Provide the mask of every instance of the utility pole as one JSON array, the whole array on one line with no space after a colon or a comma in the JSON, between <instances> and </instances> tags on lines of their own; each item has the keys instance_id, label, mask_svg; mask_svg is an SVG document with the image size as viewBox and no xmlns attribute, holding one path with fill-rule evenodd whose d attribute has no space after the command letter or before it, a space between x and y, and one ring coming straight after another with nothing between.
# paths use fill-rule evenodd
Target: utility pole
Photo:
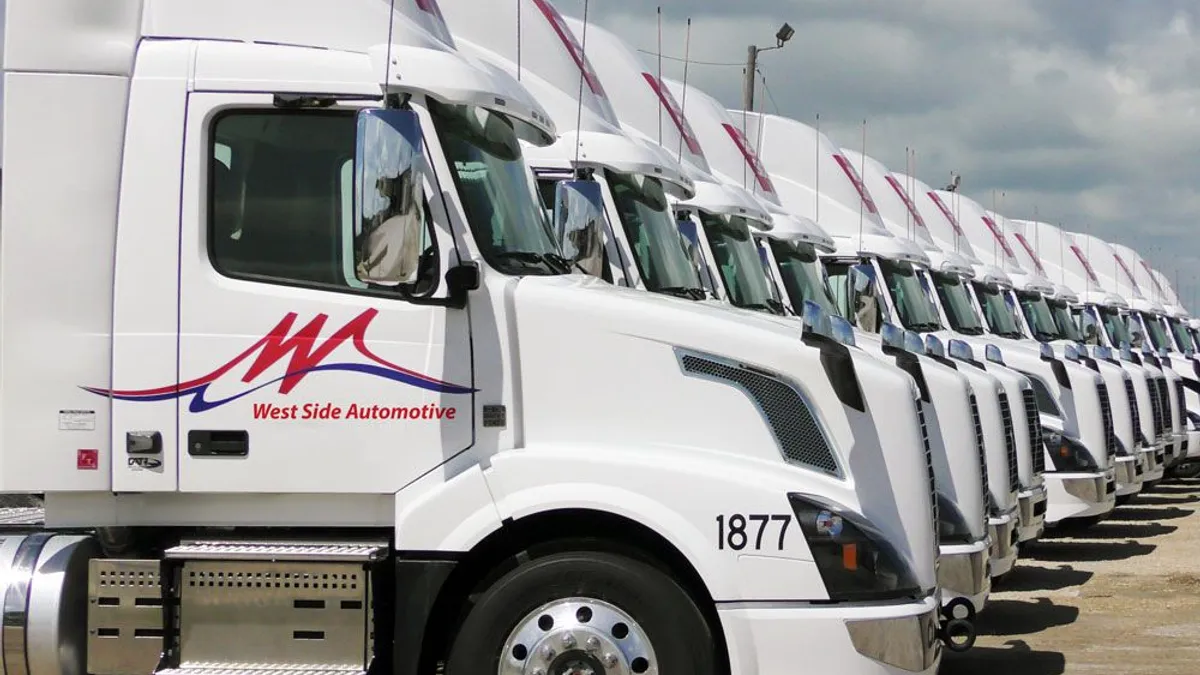
<instances>
[{"instance_id":1,"label":"utility pole","mask_svg":"<svg viewBox=\"0 0 1200 675\"><path fill-rule=\"evenodd\" d=\"M784 23L776 34L777 46L764 48L751 45L748 48L747 62L744 81L743 100L743 109L748 112L754 111L755 87L755 77L757 70L757 62L759 53L782 48L794 35L795 31L789 24Z\"/></svg>"}]
</instances>

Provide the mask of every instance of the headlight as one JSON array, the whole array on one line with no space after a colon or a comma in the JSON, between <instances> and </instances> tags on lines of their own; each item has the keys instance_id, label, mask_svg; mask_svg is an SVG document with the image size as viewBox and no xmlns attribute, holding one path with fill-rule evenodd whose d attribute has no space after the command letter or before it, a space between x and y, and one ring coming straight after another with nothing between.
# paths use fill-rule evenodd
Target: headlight
<instances>
[{"instance_id":1,"label":"headlight","mask_svg":"<svg viewBox=\"0 0 1200 675\"><path fill-rule=\"evenodd\" d=\"M938 523L940 542L950 544L969 544L974 540L967 520L955 503L939 491L936 495L938 506Z\"/></svg>"},{"instance_id":2,"label":"headlight","mask_svg":"<svg viewBox=\"0 0 1200 675\"><path fill-rule=\"evenodd\" d=\"M789 499L830 597L833 601L857 601L920 596L920 588L908 561L898 553L882 533L860 516L837 504L812 495L791 493Z\"/></svg>"},{"instance_id":3,"label":"headlight","mask_svg":"<svg viewBox=\"0 0 1200 675\"><path fill-rule=\"evenodd\" d=\"M1060 432L1043 427L1043 436L1045 445L1050 454L1055 467L1058 471L1091 473L1099 470L1098 466L1091 454L1084 445L1077 440L1069 437Z\"/></svg>"}]
</instances>

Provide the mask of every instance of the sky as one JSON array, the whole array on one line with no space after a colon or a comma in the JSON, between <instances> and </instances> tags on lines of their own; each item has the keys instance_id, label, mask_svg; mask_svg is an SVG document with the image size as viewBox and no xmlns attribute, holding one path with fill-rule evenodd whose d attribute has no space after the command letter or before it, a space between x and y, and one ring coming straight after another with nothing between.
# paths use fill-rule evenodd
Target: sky
<instances>
[{"instance_id":1,"label":"sky","mask_svg":"<svg viewBox=\"0 0 1200 675\"><path fill-rule=\"evenodd\" d=\"M1157 268L1180 281L1176 290L1195 315L1200 294L1200 24L1200 4L1194 0L974 0L589 0L589 20L622 35L631 46L653 52L657 49L657 7L663 11L663 54L684 57L687 19L692 19L690 59L728 65L690 65L687 79L731 107L741 107L743 66L747 45L774 46L776 29L786 20L797 33L783 49L762 54L758 60L769 94L759 85L756 102L772 112L814 124L819 113L822 127L840 145L861 150L866 121L866 152L896 171L906 167L906 147L915 149L916 176L937 188L948 184L952 170L962 175L960 192L1011 218L1039 219L1135 248ZM585 0L555 0L561 12L582 18ZM663 76L683 78L682 62L663 59Z\"/></svg>"}]
</instances>

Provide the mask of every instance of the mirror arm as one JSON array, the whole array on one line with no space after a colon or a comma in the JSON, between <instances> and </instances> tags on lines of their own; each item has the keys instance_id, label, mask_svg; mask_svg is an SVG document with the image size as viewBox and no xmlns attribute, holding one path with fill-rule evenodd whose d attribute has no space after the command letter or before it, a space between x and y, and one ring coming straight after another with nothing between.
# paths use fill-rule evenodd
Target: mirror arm
<instances>
[{"instance_id":1,"label":"mirror arm","mask_svg":"<svg viewBox=\"0 0 1200 675\"><path fill-rule=\"evenodd\" d=\"M435 306L461 310L467 306L468 292L480 288L480 272L478 262L466 262L450 268L444 276L447 286L447 297L439 298L420 296L411 293L407 285L396 287L397 293L406 301L419 306Z\"/></svg>"}]
</instances>

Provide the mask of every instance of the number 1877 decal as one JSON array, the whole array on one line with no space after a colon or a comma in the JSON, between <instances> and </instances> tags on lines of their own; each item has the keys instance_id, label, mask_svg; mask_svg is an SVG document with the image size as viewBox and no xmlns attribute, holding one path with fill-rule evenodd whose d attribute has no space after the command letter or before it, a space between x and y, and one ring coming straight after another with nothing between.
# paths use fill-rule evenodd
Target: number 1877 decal
<instances>
[{"instance_id":1,"label":"number 1877 decal","mask_svg":"<svg viewBox=\"0 0 1200 675\"><path fill-rule=\"evenodd\" d=\"M749 548L756 551L765 549L780 551L784 549L787 534L793 517L789 514L731 514L716 516L718 543L718 549L723 550L727 548L732 550L739 551Z\"/></svg>"}]
</instances>

